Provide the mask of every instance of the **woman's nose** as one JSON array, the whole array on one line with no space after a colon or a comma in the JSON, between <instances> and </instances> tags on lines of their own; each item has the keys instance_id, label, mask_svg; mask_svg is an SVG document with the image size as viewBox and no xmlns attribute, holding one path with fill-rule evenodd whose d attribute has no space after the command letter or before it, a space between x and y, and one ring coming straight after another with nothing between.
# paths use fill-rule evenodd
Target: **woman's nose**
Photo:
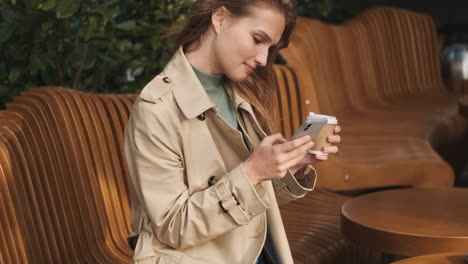
<instances>
[{"instance_id":1,"label":"woman's nose","mask_svg":"<svg viewBox=\"0 0 468 264\"><path fill-rule=\"evenodd\" d=\"M262 48L259 52L255 58L255 61L258 66L262 66L262 67L266 66L268 58L268 48Z\"/></svg>"}]
</instances>

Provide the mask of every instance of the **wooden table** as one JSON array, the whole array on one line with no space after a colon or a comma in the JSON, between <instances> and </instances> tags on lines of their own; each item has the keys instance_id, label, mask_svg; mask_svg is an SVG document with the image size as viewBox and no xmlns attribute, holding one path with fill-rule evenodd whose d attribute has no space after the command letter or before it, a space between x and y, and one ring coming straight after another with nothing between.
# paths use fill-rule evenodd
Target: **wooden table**
<instances>
[{"instance_id":1,"label":"wooden table","mask_svg":"<svg viewBox=\"0 0 468 264\"><path fill-rule=\"evenodd\" d=\"M348 201L342 206L342 230L344 237L360 246L391 254L410 257L414 256L450 252L468 252L468 188L411 188L382 191L359 196Z\"/></svg>"},{"instance_id":2,"label":"wooden table","mask_svg":"<svg viewBox=\"0 0 468 264\"><path fill-rule=\"evenodd\" d=\"M458 102L459 107L459 111L464 117L468 119L468 94L461 97Z\"/></svg>"},{"instance_id":3,"label":"wooden table","mask_svg":"<svg viewBox=\"0 0 468 264\"><path fill-rule=\"evenodd\" d=\"M393 264L467 264L468 262L468 258L465 254L467 253L459 252L461 253L449 253L429 255L417 257L406 259L399 261L391 263ZM466 262L464 261L467 260Z\"/></svg>"}]
</instances>

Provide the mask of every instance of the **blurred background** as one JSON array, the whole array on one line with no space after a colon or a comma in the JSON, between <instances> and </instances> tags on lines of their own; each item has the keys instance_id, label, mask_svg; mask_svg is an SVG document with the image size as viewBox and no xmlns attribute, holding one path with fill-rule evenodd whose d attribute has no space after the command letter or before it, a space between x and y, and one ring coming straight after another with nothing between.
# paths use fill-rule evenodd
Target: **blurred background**
<instances>
[{"instance_id":1,"label":"blurred background","mask_svg":"<svg viewBox=\"0 0 468 264\"><path fill-rule=\"evenodd\" d=\"M0 109L5 109L5 103L11 101L11 97L31 87L42 86L62 86L87 91L113 93L128 93L140 89L159 72L171 56L174 38L162 38L167 30L181 23L193 0L153 0L147 1L113 0L103 1L81 0L3 0L0 4ZM446 46L454 42L467 41L466 25L468 24L468 0L453 0L449 2L414 0L410 1L372 0L300 0L298 4L298 15L314 18L330 23L339 24L357 15L366 8L377 5L394 6L432 14Z\"/></svg>"},{"instance_id":2,"label":"blurred background","mask_svg":"<svg viewBox=\"0 0 468 264\"><path fill-rule=\"evenodd\" d=\"M320 264L359 264L388 263L399 258L446 252L457 253L468 249L468 210L468 188L468 174L468 0L437 1L407 0L298 0L298 15L314 19L298 18L297 41L284 50L273 68L279 88L276 92L277 105L273 110L278 131L288 139L311 111L336 116L343 128L339 153L326 162L313 165L320 177L313 193L280 209L295 263ZM124 129L138 91L161 71L174 52L174 37L165 37L171 28L181 24L194 0L0 0L0 110L0 128L0 263L131 263L133 254L125 239L130 232L130 194L124 152ZM421 187L434 187L438 192L426 193ZM342 209L357 215L349 217L342 213ZM32 88L40 86L62 86L53 88ZM375 6L388 6L396 8L370 8Z\"/></svg>"}]
</instances>

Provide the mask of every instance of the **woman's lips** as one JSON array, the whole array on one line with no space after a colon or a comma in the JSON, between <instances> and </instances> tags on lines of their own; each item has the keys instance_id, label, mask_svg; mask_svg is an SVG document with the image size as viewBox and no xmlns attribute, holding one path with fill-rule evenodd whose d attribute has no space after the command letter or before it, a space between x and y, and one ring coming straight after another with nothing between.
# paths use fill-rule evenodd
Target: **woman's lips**
<instances>
[{"instance_id":1,"label":"woman's lips","mask_svg":"<svg viewBox=\"0 0 468 264\"><path fill-rule=\"evenodd\" d=\"M255 68L251 66L246 63L244 63L245 67L246 68L248 73L251 74L254 70Z\"/></svg>"}]
</instances>

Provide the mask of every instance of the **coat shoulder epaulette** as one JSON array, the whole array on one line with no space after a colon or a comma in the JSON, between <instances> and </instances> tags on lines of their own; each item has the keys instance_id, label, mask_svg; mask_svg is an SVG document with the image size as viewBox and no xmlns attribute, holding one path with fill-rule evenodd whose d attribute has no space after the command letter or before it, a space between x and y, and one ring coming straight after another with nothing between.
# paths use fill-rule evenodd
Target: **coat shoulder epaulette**
<instances>
[{"instance_id":1,"label":"coat shoulder epaulette","mask_svg":"<svg viewBox=\"0 0 468 264\"><path fill-rule=\"evenodd\" d=\"M159 74L144 87L139 96L143 100L148 102L155 103L165 94L170 91L174 88L174 85L170 77L165 76L161 74Z\"/></svg>"}]
</instances>

